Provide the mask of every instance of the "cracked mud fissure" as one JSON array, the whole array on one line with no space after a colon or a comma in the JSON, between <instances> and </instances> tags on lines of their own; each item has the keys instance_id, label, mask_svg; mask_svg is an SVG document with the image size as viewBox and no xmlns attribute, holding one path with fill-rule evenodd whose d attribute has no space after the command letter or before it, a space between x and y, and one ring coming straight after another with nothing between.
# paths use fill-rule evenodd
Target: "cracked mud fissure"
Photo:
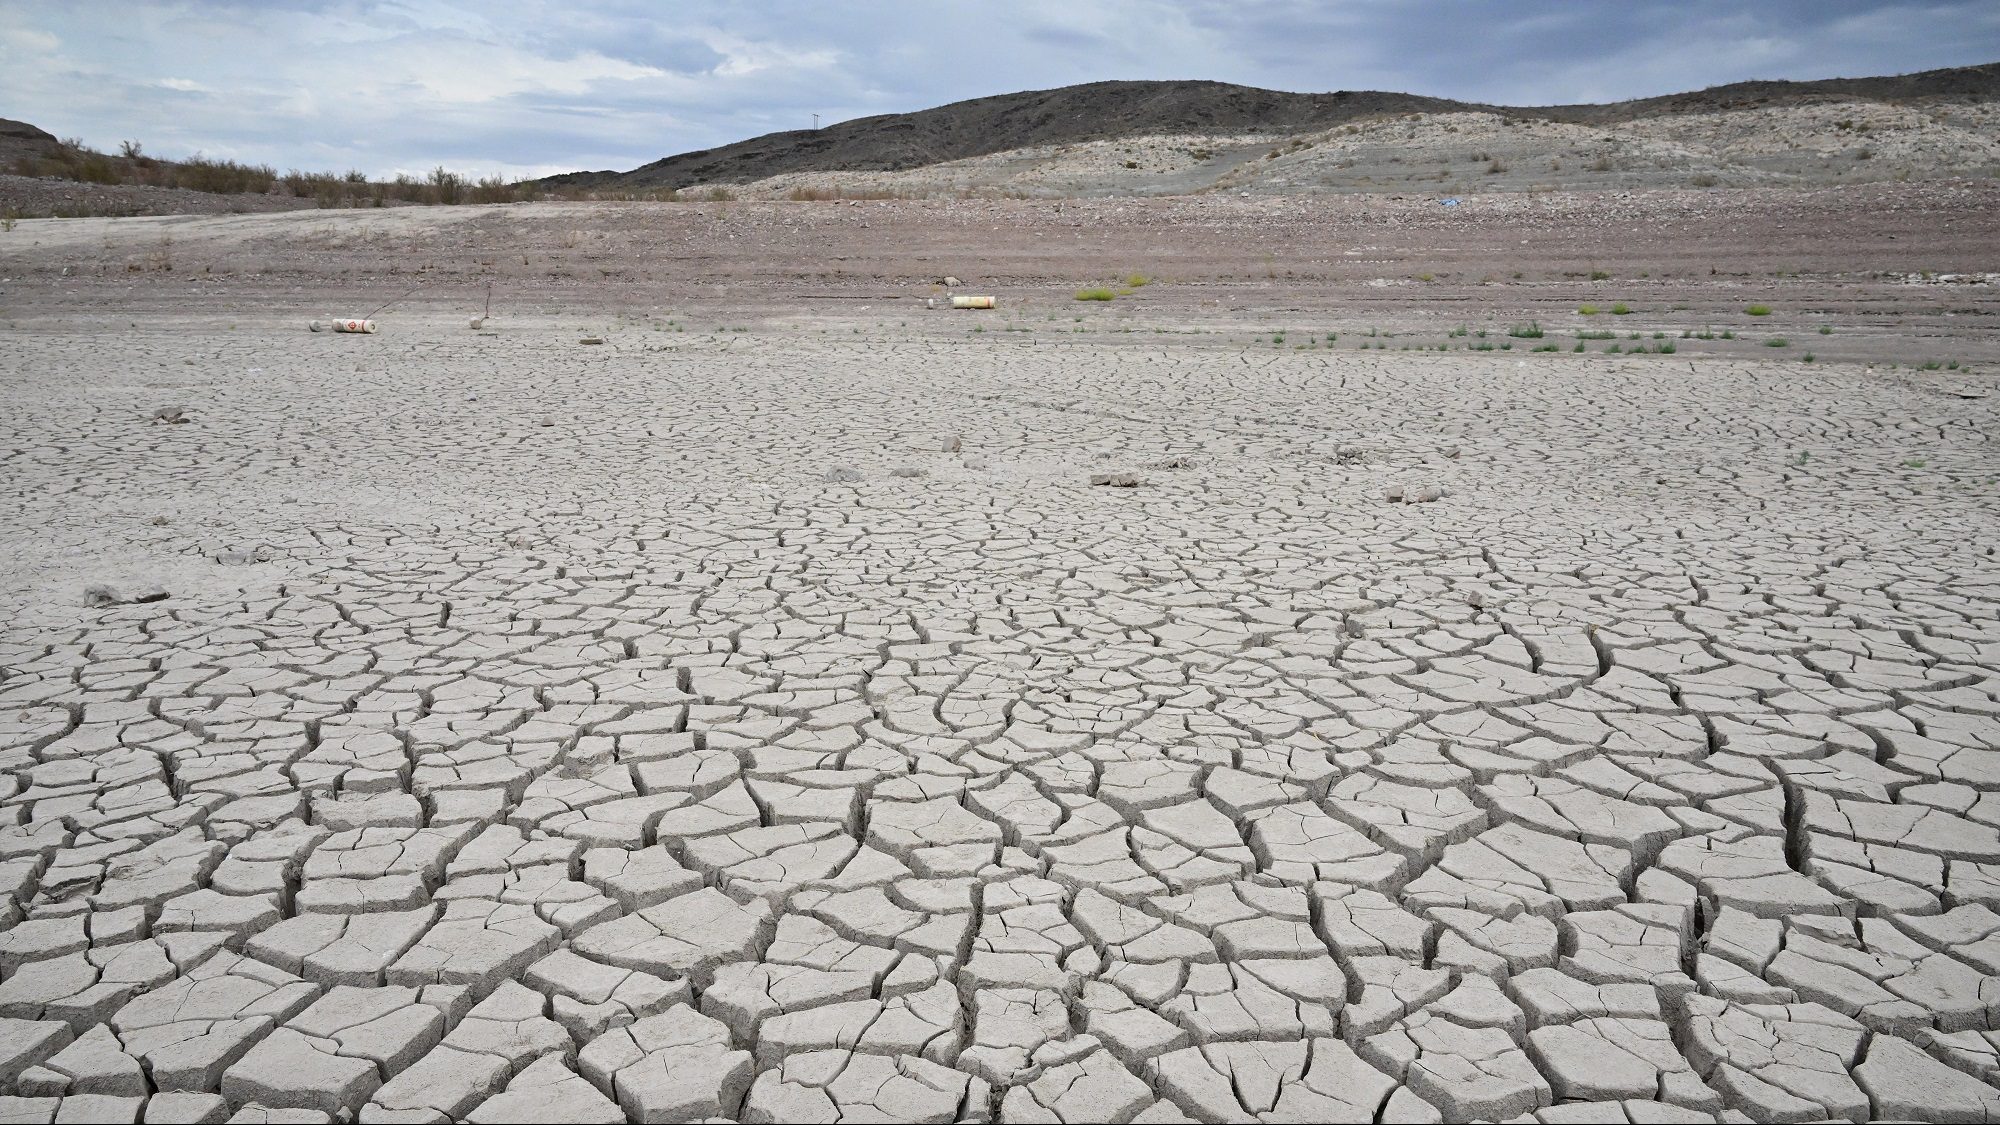
<instances>
[{"instance_id":1,"label":"cracked mud fissure","mask_svg":"<svg viewBox=\"0 0 2000 1125\"><path fill-rule=\"evenodd\" d=\"M222 342L159 320L136 332L10 332L0 402L0 613L0 1093L11 1116L216 1120L249 1106L379 1121L1207 1121L1996 1119L2000 1108L2000 727L1999 400L1953 397L1919 376L1753 362L1385 355L856 335L619 336L585 349L565 324L521 319L491 338L414 313L380 336L349 339L274 327ZM167 587L166 601L86 608L92 582ZM1433 503L1387 503L1391 486L1442 491ZM1104 471L1136 474L1137 488L1091 488Z\"/></svg>"}]
</instances>

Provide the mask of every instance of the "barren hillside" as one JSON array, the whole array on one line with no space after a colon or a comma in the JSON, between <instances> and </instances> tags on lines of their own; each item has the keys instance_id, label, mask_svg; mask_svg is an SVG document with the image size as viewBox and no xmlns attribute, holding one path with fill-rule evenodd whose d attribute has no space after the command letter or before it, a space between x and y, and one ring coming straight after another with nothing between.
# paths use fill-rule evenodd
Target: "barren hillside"
<instances>
[{"instance_id":1,"label":"barren hillside","mask_svg":"<svg viewBox=\"0 0 2000 1125\"><path fill-rule=\"evenodd\" d=\"M774 133L724 147L672 156L624 173L584 172L545 180L547 186L639 191L677 189L767 197L860 194L1160 195L1222 189L1257 193L1528 190L1741 185L1802 185L1991 175L2000 169L2000 135L1994 107L2000 95L2000 63L1902 76L1810 82L1753 82L1607 105L1502 108L1389 92L1297 94L1207 82L1107 82L977 99L914 113L865 118L820 129Z\"/></svg>"}]
</instances>

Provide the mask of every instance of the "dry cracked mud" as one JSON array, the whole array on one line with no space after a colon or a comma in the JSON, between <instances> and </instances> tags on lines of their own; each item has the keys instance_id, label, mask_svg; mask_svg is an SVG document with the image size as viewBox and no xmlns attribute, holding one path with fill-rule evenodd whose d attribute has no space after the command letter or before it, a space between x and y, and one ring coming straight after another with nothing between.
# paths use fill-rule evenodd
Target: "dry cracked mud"
<instances>
[{"instance_id":1,"label":"dry cracked mud","mask_svg":"<svg viewBox=\"0 0 2000 1125\"><path fill-rule=\"evenodd\" d=\"M124 327L13 331L0 355L0 538L9 543L0 613L0 1115L12 1120L698 1121L2000 1120L2000 500L2000 396L1964 397L1965 377L1717 359L1433 356L858 334L621 335L584 349L572 324L518 320L496 336L413 315L359 339L272 325L244 337L151 310ZM167 599L84 605L84 584L167 588Z\"/></svg>"}]
</instances>

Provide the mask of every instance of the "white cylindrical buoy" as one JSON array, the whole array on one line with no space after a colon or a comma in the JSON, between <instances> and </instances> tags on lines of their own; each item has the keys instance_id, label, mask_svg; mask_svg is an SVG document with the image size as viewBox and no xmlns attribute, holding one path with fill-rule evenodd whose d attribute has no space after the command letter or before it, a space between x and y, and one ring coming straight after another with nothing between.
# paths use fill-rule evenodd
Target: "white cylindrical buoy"
<instances>
[{"instance_id":1,"label":"white cylindrical buoy","mask_svg":"<svg viewBox=\"0 0 2000 1125\"><path fill-rule=\"evenodd\" d=\"M951 306L955 309L995 309L995 298L991 296L960 296L956 295L951 298Z\"/></svg>"},{"instance_id":2,"label":"white cylindrical buoy","mask_svg":"<svg viewBox=\"0 0 2000 1125\"><path fill-rule=\"evenodd\" d=\"M372 319L345 318L332 321L334 331L344 333L376 333L376 324Z\"/></svg>"}]
</instances>

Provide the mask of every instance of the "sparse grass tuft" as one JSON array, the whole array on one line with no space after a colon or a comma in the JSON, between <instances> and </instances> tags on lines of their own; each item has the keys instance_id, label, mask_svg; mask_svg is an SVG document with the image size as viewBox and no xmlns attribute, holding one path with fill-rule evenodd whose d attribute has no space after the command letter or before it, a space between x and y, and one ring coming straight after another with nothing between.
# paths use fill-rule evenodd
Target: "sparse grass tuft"
<instances>
[{"instance_id":1,"label":"sparse grass tuft","mask_svg":"<svg viewBox=\"0 0 2000 1125\"><path fill-rule=\"evenodd\" d=\"M1509 328L1507 333L1510 337L1530 339L1542 338L1545 334L1537 322L1531 322L1526 326L1516 326Z\"/></svg>"},{"instance_id":2,"label":"sparse grass tuft","mask_svg":"<svg viewBox=\"0 0 2000 1125\"><path fill-rule=\"evenodd\" d=\"M1600 311L1596 306L1589 304L1580 305L1577 311L1579 315L1590 316L1597 315Z\"/></svg>"},{"instance_id":3,"label":"sparse grass tuft","mask_svg":"<svg viewBox=\"0 0 2000 1125\"><path fill-rule=\"evenodd\" d=\"M1127 288L1136 290L1148 284L1153 280L1145 275L1136 272L1127 275L1124 279L1124 283Z\"/></svg>"},{"instance_id":4,"label":"sparse grass tuft","mask_svg":"<svg viewBox=\"0 0 2000 1125\"><path fill-rule=\"evenodd\" d=\"M1628 315L1633 311L1627 304L1620 302L1613 305L1610 311L1613 315Z\"/></svg>"},{"instance_id":5,"label":"sparse grass tuft","mask_svg":"<svg viewBox=\"0 0 2000 1125\"><path fill-rule=\"evenodd\" d=\"M1074 298L1079 301L1087 301L1106 302L1114 300L1116 295L1111 289L1102 287L1082 288L1075 293Z\"/></svg>"},{"instance_id":6,"label":"sparse grass tuft","mask_svg":"<svg viewBox=\"0 0 2000 1125\"><path fill-rule=\"evenodd\" d=\"M1769 306L1760 304L1755 304L1746 307L1744 311L1748 315L1756 317L1761 317L1770 315L1773 311Z\"/></svg>"},{"instance_id":7,"label":"sparse grass tuft","mask_svg":"<svg viewBox=\"0 0 2000 1125\"><path fill-rule=\"evenodd\" d=\"M1782 337L1774 337L1764 341L1764 346L1775 348L1783 348L1789 346L1789 340Z\"/></svg>"}]
</instances>

